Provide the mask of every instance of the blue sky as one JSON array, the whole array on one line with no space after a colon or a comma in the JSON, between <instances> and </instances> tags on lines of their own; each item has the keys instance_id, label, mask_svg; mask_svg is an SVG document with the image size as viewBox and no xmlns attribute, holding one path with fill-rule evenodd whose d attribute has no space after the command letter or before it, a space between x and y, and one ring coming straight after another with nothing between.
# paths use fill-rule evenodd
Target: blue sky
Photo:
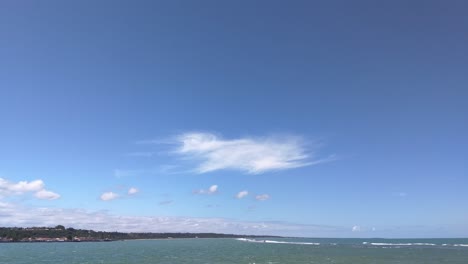
<instances>
[{"instance_id":1,"label":"blue sky","mask_svg":"<svg viewBox=\"0 0 468 264\"><path fill-rule=\"evenodd\" d=\"M468 146L468 63L466 2L460 1L394 1L383 3L372 1L236 1L232 2L203 1L3 1L0 5L0 186L0 226L63 225L102 230L220 232L341 237L468 237L468 178L466 150Z\"/></svg>"}]
</instances>

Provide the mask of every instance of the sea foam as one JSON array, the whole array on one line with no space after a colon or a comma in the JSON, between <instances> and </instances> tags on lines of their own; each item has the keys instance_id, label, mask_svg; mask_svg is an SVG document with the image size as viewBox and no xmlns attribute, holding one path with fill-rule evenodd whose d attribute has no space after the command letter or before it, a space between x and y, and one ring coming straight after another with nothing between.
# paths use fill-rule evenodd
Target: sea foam
<instances>
[{"instance_id":1,"label":"sea foam","mask_svg":"<svg viewBox=\"0 0 468 264\"><path fill-rule=\"evenodd\" d=\"M363 242L364 245L383 246L438 246L437 244L431 243L383 243L367 242ZM448 244L442 244L442 246L448 246ZM463 245L464 244L460 244L458 245ZM453 245L456 246L458 246L457 245ZM468 245L464 245L467 246L468 246Z\"/></svg>"},{"instance_id":2,"label":"sea foam","mask_svg":"<svg viewBox=\"0 0 468 264\"><path fill-rule=\"evenodd\" d=\"M305 245L320 245L320 243L306 242L293 242L285 241L267 240L259 240L243 238L239 238L236 240L241 241L255 243L261 243L280 244L286 244Z\"/></svg>"}]
</instances>

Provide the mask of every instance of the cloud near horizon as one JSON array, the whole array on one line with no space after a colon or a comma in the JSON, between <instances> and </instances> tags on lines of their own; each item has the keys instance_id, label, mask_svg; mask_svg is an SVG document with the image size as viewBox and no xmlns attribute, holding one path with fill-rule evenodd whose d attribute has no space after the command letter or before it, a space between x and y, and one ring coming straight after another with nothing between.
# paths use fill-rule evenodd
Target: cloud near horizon
<instances>
[{"instance_id":1,"label":"cloud near horizon","mask_svg":"<svg viewBox=\"0 0 468 264\"><path fill-rule=\"evenodd\" d=\"M106 211L91 211L80 209L38 208L25 207L17 204L4 203L0 202L0 226L5 226L9 227L16 226L26 227L37 226L55 226L60 224L69 227L80 229L92 229L98 231L142 232L191 232L220 233L264 235L298 235L306 233L313 234L319 234L325 232L339 232L344 230L338 227L317 225L305 225L283 222L266 221L262 222L248 221L244 221L222 218L180 217L152 216L129 216L115 215L111 214Z\"/></svg>"},{"instance_id":2,"label":"cloud near horizon","mask_svg":"<svg viewBox=\"0 0 468 264\"><path fill-rule=\"evenodd\" d=\"M129 216L112 214L107 211L91 211L83 209L69 209L59 208L31 207L19 204L0 201L0 226L9 227L25 227L40 226L51 227L61 225L78 229L92 229L96 231L145 232L190 232L223 233L253 235L272 235L306 237L375 237L377 228L365 228L356 225L351 228L344 226L338 226L314 224L301 224L278 221L246 221L224 218L215 218L164 216ZM425 237L436 237L442 226L399 226L389 225L381 227L377 230L388 232L389 237L399 238L412 237L424 231ZM454 236L459 235L459 226L444 226L449 234Z\"/></svg>"},{"instance_id":3,"label":"cloud near horizon","mask_svg":"<svg viewBox=\"0 0 468 264\"><path fill-rule=\"evenodd\" d=\"M269 171L291 169L320 163L330 161L332 158L322 159L315 159L315 153L318 149L306 149L306 143L299 137L288 136L282 137L272 137L254 138L224 139L210 133L199 133L195 132L182 134L176 137L176 142L179 146L175 151L175 153L184 157L199 162L195 170L198 173L205 173L225 169L230 169L239 170L251 174L260 174Z\"/></svg>"},{"instance_id":4,"label":"cloud near horizon","mask_svg":"<svg viewBox=\"0 0 468 264\"><path fill-rule=\"evenodd\" d=\"M0 178L0 198L15 195L22 195L28 193L33 193L36 198L44 200L54 200L60 198L60 195L51 191L45 190L45 183L41 180L36 180L28 182L29 181L20 181L16 183L7 180L3 178Z\"/></svg>"}]
</instances>

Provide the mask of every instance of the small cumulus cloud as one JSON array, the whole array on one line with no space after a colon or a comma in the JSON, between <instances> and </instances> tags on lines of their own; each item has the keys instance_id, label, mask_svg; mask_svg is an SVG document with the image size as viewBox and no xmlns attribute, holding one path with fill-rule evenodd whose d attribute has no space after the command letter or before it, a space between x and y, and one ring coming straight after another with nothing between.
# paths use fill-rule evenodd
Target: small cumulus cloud
<instances>
[{"instance_id":1,"label":"small cumulus cloud","mask_svg":"<svg viewBox=\"0 0 468 264\"><path fill-rule=\"evenodd\" d=\"M39 198L37 199L50 200L54 200L60 198L60 195L51 191L48 191L44 189L41 190L35 193L35 197Z\"/></svg>"},{"instance_id":2,"label":"small cumulus cloud","mask_svg":"<svg viewBox=\"0 0 468 264\"><path fill-rule=\"evenodd\" d=\"M242 191L239 191L241 192L237 193L236 197L237 199L241 199L247 196L248 196L248 191L246 190Z\"/></svg>"},{"instance_id":3,"label":"small cumulus cloud","mask_svg":"<svg viewBox=\"0 0 468 264\"><path fill-rule=\"evenodd\" d=\"M28 192L40 191L40 190L44 188L45 184L42 180L35 180L30 182L26 181L20 181L16 183L10 182L2 178L0 178L0 189L3 193L7 193L22 194Z\"/></svg>"},{"instance_id":4,"label":"small cumulus cloud","mask_svg":"<svg viewBox=\"0 0 468 264\"><path fill-rule=\"evenodd\" d=\"M218 185L212 185L208 190L209 193L213 193L217 192L218 188Z\"/></svg>"},{"instance_id":5,"label":"small cumulus cloud","mask_svg":"<svg viewBox=\"0 0 468 264\"><path fill-rule=\"evenodd\" d=\"M100 196L100 199L103 201L109 201L114 200L120 197L119 196L119 195L113 192L106 192L104 193Z\"/></svg>"},{"instance_id":6,"label":"small cumulus cloud","mask_svg":"<svg viewBox=\"0 0 468 264\"><path fill-rule=\"evenodd\" d=\"M137 188L133 187L132 187L128 190L127 194L128 192L128 195L133 195L139 192L139 190Z\"/></svg>"},{"instance_id":7,"label":"small cumulus cloud","mask_svg":"<svg viewBox=\"0 0 468 264\"><path fill-rule=\"evenodd\" d=\"M352 232L360 232L361 231L361 227L357 225L356 225L352 227Z\"/></svg>"},{"instance_id":8,"label":"small cumulus cloud","mask_svg":"<svg viewBox=\"0 0 468 264\"><path fill-rule=\"evenodd\" d=\"M330 161L335 158L315 159L317 148L306 148L307 144L299 137L290 136L280 137L247 138L229 139L224 139L213 134L209 133L186 133L176 136L176 142L179 146L175 151L175 153L198 162L195 172L200 173L205 173L225 169L230 169L239 170L251 174L259 174L269 171L296 168Z\"/></svg>"},{"instance_id":9,"label":"small cumulus cloud","mask_svg":"<svg viewBox=\"0 0 468 264\"><path fill-rule=\"evenodd\" d=\"M255 198L256 200L261 201L265 201L269 199L270 199L270 195L266 194L260 194L262 195L257 195Z\"/></svg>"},{"instance_id":10,"label":"small cumulus cloud","mask_svg":"<svg viewBox=\"0 0 468 264\"><path fill-rule=\"evenodd\" d=\"M45 190L45 183L41 180L36 180L28 182L28 181L11 182L5 179L0 178L0 197L5 196L18 195L22 195L28 193L34 193L34 196L39 199L52 200L59 199L60 195L51 191Z\"/></svg>"},{"instance_id":11,"label":"small cumulus cloud","mask_svg":"<svg viewBox=\"0 0 468 264\"><path fill-rule=\"evenodd\" d=\"M210 186L207 190L203 189L202 189L194 191L194 194L213 194L217 192L218 190L218 185L214 185Z\"/></svg>"}]
</instances>

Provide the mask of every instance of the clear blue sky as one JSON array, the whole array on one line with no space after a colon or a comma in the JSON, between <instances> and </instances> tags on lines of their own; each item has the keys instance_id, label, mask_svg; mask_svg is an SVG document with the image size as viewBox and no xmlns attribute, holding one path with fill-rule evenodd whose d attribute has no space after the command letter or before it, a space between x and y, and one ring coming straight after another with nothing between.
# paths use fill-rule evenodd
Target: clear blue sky
<instances>
[{"instance_id":1,"label":"clear blue sky","mask_svg":"<svg viewBox=\"0 0 468 264\"><path fill-rule=\"evenodd\" d=\"M244 1L84 1L51 1L1 1L0 6L0 187L0 226L62 225L103 230L201 231L312 236L354 237L468 237L468 47L468 4L464 1Z\"/></svg>"}]
</instances>

